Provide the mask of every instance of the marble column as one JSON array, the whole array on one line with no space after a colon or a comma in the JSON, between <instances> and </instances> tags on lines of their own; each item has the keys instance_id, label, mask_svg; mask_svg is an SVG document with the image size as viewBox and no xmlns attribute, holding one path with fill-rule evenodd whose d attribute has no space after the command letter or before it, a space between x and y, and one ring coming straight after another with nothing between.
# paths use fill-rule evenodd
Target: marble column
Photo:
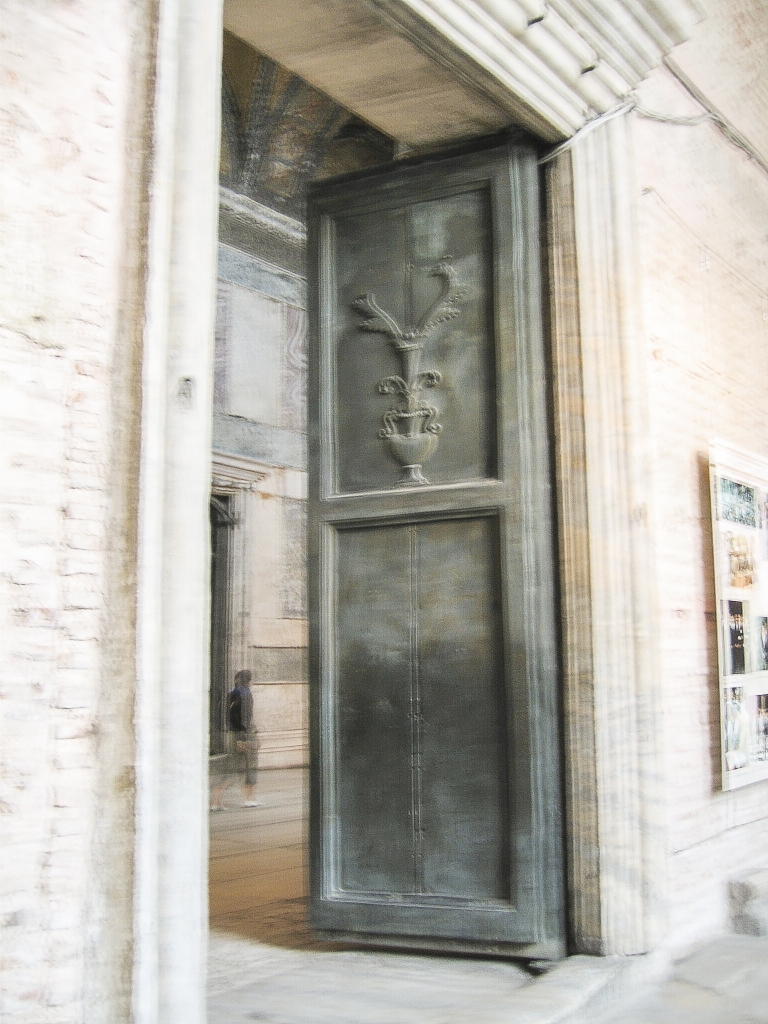
<instances>
[{"instance_id":1,"label":"marble column","mask_svg":"<svg viewBox=\"0 0 768 1024\"><path fill-rule=\"evenodd\" d=\"M661 706L654 633L652 537L647 490L649 483L644 339L639 325L630 115L604 123L547 165L550 285L563 632L567 824L571 942L576 951L595 954L634 954L652 949L664 934L666 857L663 752L659 749Z\"/></svg>"},{"instance_id":2,"label":"marble column","mask_svg":"<svg viewBox=\"0 0 768 1024\"><path fill-rule=\"evenodd\" d=\"M137 1024L204 1024L207 928L207 739L210 537L208 515L211 472L211 419L216 263L222 4L203 0L160 0L156 6L157 34L153 73L154 103L146 130L151 133L152 158L147 190L146 289L142 360L142 396L136 599L137 679L135 714L136 786L132 991L132 1020Z\"/></svg>"}]
</instances>

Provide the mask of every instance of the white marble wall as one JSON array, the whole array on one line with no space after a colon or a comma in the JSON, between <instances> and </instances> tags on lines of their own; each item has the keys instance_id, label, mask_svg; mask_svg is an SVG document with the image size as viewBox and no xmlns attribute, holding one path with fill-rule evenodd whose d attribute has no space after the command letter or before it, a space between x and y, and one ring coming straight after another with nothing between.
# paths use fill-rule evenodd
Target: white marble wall
<instances>
[{"instance_id":1,"label":"white marble wall","mask_svg":"<svg viewBox=\"0 0 768 1024\"><path fill-rule=\"evenodd\" d=\"M727 925L727 880L768 863L768 783L762 782L731 793L720 792L720 738L715 609L707 459L709 443L715 436L766 457L768 450L768 171L727 139L711 120L692 126L662 123L637 116L635 126L644 335L642 341L649 379L658 616L659 667L662 691L669 830L670 930L681 944ZM746 1L735 19L728 5L712 5L708 18L674 56L677 64L768 160L768 101L756 87L767 61L765 5ZM697 117L703 110L668 69L660 69L640 88L639 101L648 110L674 116Z\"/></svg>"},{"instance_id":2,"label":"white marble wall","mask_svg":"<svg viewBox=\"0 0 768 1024\"><path fill-rule=\"evenodd\" d=\"M135 531L139 351L142 313L139 238L145 227L141 211L147 140L141 134L151 100L145 61L151 24L148 3L52 5L11 1L3 4L2 261L2 511L0 628L2 632L1 879L3 978L0 987L0 1018L20 1024L128 1019L134 845Z\"/></svg>"},{"instance_id":3,"label":"white marble wall","mask_svg":"<svg viewBox=\"0 0 768 1024\"><path fill-rule=\"evenodd\" d=\"M265 768L305 766L308 762L306 647L306 477L304 448L306 429L306 321L303 279L277 270L251 256L226 245L220 267L216 345L215 417L221 431L215 439L214 480L224 484L228 452L230 468L237 461L244 480L249 471L260 478L245 490L233 491L236 522L233 532L230 671L248 667L254 675L255 723L261 738L260 767Z\"/></svg>"},{"instance_id":4,"label":"white marble wall","mask_svg":"<svg viewBox=\"0 0 768 1024\"><path fill-rule=\"evenodd\" d=\"M220 30L218 5L204 2L38 4L7 0L3 9L4 373L3 618L5 677L3 685L3 1018L25 1023L203 1021L205 912L205 496L208 468L209 299L215 192ZM768 844L765 784L725 795L716 791L717 742L711 573L701 457L712 432L765 453L766 179L759 167L706 122L694 128L636 122L645 349L651 380L659 622L673 928L682 935L725 924L725 880L762 859ZM766 137L764 3L745 0L737 6L716 2L680 60L720 108L759 146ZM260 422L242 394L230 412L222 409L213 440L278 474L303 472L303 428L294 401ZM291 595L269 581L245 603L255 621L247 650L301 650L307 628ZM301 280L224 253L225 281L302 309ZM640 95L645 105L699 113L662 71ZM262 491L263 529L279 532L269 508L302 497L296 479ZM271 695L302 680L256 682L259 713L271 721ZM429 77L413 102L427 121ZM291 346L282 350L282 382Z\"/></svg>"}]
</instances>

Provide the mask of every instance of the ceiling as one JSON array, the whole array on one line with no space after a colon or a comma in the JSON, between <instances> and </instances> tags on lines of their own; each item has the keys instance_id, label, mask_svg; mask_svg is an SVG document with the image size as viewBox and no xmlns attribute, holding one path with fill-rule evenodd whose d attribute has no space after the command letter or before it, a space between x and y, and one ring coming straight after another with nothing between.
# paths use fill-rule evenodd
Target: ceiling
<instances>
[{"instance_id":1,"label":"ceiling","mask_svg":"<svg viewBox=\"0 0 768 1024\"><path fill-rule=\"evenodd\" d=\"M567 138L592 118L616 105L678 44L688 38L702 13L697 0L224 0L224 27L302 78L388 136L414 148L494 133L516 123L551 142Z\"/></svg>"}]
</instances>

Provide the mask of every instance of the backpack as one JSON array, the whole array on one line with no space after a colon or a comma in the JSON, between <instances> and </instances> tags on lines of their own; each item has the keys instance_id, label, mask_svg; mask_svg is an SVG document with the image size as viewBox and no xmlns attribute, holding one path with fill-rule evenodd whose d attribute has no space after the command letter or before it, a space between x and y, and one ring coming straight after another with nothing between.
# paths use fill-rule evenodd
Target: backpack
<instances>
[{"instance_id":1,"label":"backpack","mask_svg":"<svg viewBox=\"0 0 768 1024\"><path fill-rule=\"evenodd\" d=\"M229 694L228 705L228 724L231 731L243 731L242 712L242 692L238 686Z\"/></svg>"}]
</instances>

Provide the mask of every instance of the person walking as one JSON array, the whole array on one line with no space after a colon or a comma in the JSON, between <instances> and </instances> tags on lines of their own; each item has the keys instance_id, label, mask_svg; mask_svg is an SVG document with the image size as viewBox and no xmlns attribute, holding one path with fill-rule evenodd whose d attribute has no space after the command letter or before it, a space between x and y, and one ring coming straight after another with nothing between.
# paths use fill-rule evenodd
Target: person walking
<instances>
[{"instance_id":1,"label":"person walking","mask_svg":"<svg viewBox=\"0 0 768 1024\"><path fill-rule=\"evenodd\" d=\"M251 670L239 670L235 676L235 688L228 694L227 707L227 752L222 765L223 779L214 787L211 803L211 811L225 810L222 802L224 794L238 776L242 778L244 796L243 807L250 808L261 805L254 797L257 775L259 740L253 721L253 699L250 687L252 676Z\"/></svg>"}]
</instances>

